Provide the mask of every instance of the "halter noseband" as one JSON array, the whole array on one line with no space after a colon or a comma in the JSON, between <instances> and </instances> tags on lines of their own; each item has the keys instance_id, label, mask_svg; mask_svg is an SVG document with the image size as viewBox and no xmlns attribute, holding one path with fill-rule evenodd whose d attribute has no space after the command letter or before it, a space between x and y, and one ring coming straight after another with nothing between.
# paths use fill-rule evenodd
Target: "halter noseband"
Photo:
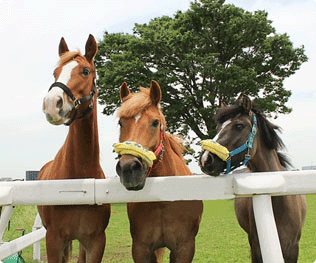
<instances>
[{"instance_id":1,"label":"halter noseband","mask_svg":"<svg viewBox=\"0 0 316 263\"><path fill-rule=\"evenodd\" d=\"M140 158L146 163L149 168L147 172L147 176L149 176L152 171L160 160L162 159L164 151L163 141L164 139L164 129L162 124L160 127L160 142L155 151L153 152L145 148L139 144L135 142L127 141L120 143L113 144L115 152L119 154L119 155L126 154L130 154Z\"/></svg>"},{"instance_id":2,"label":"halter noseband","mask_svg":"<svg viewBox=\"0 0 316 263\"><path fill-rule=\"evenodd\" d=\"M73 102L75 111L73 117L64 125L69 126L76 118L76 117L79 106L80 105L86 102L91 101L90 105L89 106L86 110L83 111L82 115L77 118L80 119L87 115L92 109L93 107L94 100L94 96L96 92L96 88L95 81L93 81L93 86L91 91L89 95L87 96L81 97L83 98L78 99L74 96L72 92L68 87L68 86L60 82L56 82L51 85L48 91L48 92L54 87L58 87L62 89L68 96Z\"/></svg>"},{"instance_id":3,"label":"halter noseband","mask_svg":"<svg viewBox=\"0 0 316 263\"><path fill-rule=\"evenodd\" d=\"M254 138L257 132L257 118L255 114L253 112L253 122L252 129L248 137L248 139L244 144L237 148L229 152L227 148L217 143L212 140L207 140L201 141L202 148L203 150L207 150L218 156L221 159L227 163L226 167L226 171L223 173L227 174L234 170L242 165L246 165L249 160L250 160L251 156L251 151L253 147ZM243 161L237 166L232 168L231 163L231 161L232 157L237 155L246 150L247 150L247 152Z\"/></svg>"}]
</instances>

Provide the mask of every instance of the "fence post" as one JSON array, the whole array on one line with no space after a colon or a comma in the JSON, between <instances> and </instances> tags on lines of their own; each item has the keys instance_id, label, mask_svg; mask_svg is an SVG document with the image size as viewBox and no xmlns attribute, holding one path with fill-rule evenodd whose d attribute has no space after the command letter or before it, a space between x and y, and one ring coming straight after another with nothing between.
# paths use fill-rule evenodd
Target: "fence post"
<instances>
[{"instance_id":1,"label":"fence post","mask_svg":"<svg viewBox=\"0 0 316 263\"><path fill-rule=\"evenodd\" d=\"M40 246L41 239L33 244L33 260L36 261L40 262L40 254L41 244ZM33 227L32 226L32 231L36 231L41 228L42 228L42 222L39 213L36 216Z\"/></svg>"},{"instance_id":2,"label":"fence post","mask_svg":"<svg viewBox=\"0 0 316 263\"><path fill-rule=\"evenodd\" d=\"M262 257L264 263L282 263L284 262L281 248L275 221L272 206L271 196L267 195L253 195L253 206L254 214L260 246Z\"/></svg>"},{"instance_id":3,"label":"fence post","mask_svg":"<svg viewBox=\"0 0 316 263\"><path fill-rule=\"evenodd\" d=\"M0 241L2 244L3 240L2 240L6 227L7 227L14 210L14 207L12 206L5 206L3 210L2 211L0 219Z\"/></svg>"}]
</instances>

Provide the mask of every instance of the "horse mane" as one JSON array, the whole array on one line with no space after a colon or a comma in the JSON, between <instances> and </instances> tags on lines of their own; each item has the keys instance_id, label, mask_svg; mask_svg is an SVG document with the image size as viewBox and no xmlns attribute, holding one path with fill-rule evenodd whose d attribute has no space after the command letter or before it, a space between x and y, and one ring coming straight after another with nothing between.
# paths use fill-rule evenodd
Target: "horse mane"
<instances>
[{"instance_id":1,"label":"horse mane","mask_svg":"<svg viewBox=\"0 0 316 263\"><path fill-rule=\"evenodd\" d=\"M182 140L179 136L167 133L165 133L165 140L169 142L170 146L174 153L180 157L181 158L183 158L183 152L185 151L185 147Z\"/></svg>"},{"instance_id":2,"label":"horse mane","mask_svg":"<svg viewBox=\"0 0 316 263\"><path fill-rule=\"evenodd\" d=\"M291 162L286 154L279 152L277 152L277 154L279 161L281 165L282 166L287 169L291 168L292 167L294 166L291 163Z\"/></svg>"},{"instance_id":3,"label":"horse mane","mask_svg":"<svg viewBox=\"0 0 316 263\"><path fill-rule=\"evenodd\" d=\"M273 149L277 151L284 148L284 144L281 138L279 137L278 132L280 131L280 127L272 123L268 120L264 114L257 106L253 104L251 111L256 114L257 118L258 128L260 131L261 139L266 147L271 150ZM216 114L215 118L218 123L222 123L229 119L233 118L239 114L249 115L245 111L242 105L238 104L235 104L230 106L219 109L218 113Z\"/></svg>"},{"instance_id":4,"label":"horse mane","mask_svg":"<svg viewBox=\"0 0 316 263\"><path fill-rule=\"evenodd\" d=\"M80 51L76 51L72 52L65 52L65 53L61 55L59 62L59 66L60 66L70 61L79 56L83 56L82 55Z\"/></svg>"}]
</instances>

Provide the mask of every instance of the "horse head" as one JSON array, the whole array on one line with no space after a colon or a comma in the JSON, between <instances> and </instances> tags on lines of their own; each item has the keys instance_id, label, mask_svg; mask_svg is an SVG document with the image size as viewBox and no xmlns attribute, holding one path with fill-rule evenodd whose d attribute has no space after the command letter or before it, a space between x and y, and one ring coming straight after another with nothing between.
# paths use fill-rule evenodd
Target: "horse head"
<instances>
[{"instance_id":1,"label":"horse head","mask_svg":"<svg viewBox=\"0 0 316 263\"><path fill-rule=\"evenodd\" d=\"M160 109L161 91L159 84L155 81L151 81L151 85L149 89L141 88L140 92L132 94L124 81L120 90L120 96L122 104L118 112L120 129L120 134L119 139L120 143L115 145L115 150L119 155L119 160L116 167L117 174L119 175L121 182L128 190L139 190L144 187L146 178L150 174L150 170L154 164L154 161L159 158L162 152L162 145L165 123L164 117Z\"/></svg>"},{"instance_id":2,"label":"horse head","mask_svg":"<svg viewBox=\"0 0 316 263\"><path fill-rule=\"evenodd\" d=\"M256 143L255 138L257 127L256 115L252 110L252 101L245 95L241 94L238 99L236 105L226 106L220 109L216 115L217 127L216 126L217 133L215 137L211 140L202 141L202 152L200 156L199 163L202 171L209 175L216 176L223 172L228 173L232 170L248 162L251 157L255 154L256 148Z\"/></svg>"},{"instance_id":3,"label":"horse head","mask_svg":"<svg viewBox=\"0 0 316 263\"><path fill-rule=\"evenodd\" d=\"M80 52L70 52L64 38L61 38L59 46L59 53L60 59L59 64L54 71L55 82L50 86L48 93L44 98L43 105L43 110L46 116L46 118L51 124L58 125L62 124L69 125L77 118L85 116L91 109L93 105L94 97L96 92L95 81L95 70L93 60L98 50L96 41L92 35L89 35L85 48L85 54L83 57ZM76 114L80 111L80 115Z\"/></svg>"}]
</instances>

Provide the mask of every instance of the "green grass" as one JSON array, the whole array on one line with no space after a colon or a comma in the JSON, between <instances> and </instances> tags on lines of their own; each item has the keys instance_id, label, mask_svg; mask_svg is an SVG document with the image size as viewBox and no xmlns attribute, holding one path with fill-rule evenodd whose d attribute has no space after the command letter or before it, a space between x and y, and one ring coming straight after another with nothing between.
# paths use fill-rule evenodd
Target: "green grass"
<instances>
[{"instance_id":1,"label":"green grass","mask_svg":"<svg viewBox=\"0 0 316 263\"><path fill-rule=\"evenodd\" d=\"M246 234L243 231L238 224L234 214L233 200L221 200L217 201L204 201L204 211L199 233L196 240L196 251L193 263L219 263L223 262L228 263L237 263L250 262L250 252ZM126 213L126 204L114 204L112 207L112 213L110 223L107 229L107 244L104 257L102 262L119 262L127 263L132 262L131 251L131 240L129 232L129 225ZM300 252L299 263L313 263L316 259L316 244L315 240L316 222L316 195L311 195L307 197L308 201L308 208L307 217L300 245ZM15 231L15 228L25 228L28 234L31 230L37 210L36 207L17 207L12 218L10 230L5 233L5 240L11 240L20 236L20 232ZM22 254L27 262L32 262L32 246L23 250ZM74 257L71 262L76 262L75 257L78 253L78 243L76 240L73 245L73 253ZM42 244L42 262L46 262L45 257L45 242L43 239ZM168 262L167 255L164 262Z\"/></svg>"}]
</instances>

